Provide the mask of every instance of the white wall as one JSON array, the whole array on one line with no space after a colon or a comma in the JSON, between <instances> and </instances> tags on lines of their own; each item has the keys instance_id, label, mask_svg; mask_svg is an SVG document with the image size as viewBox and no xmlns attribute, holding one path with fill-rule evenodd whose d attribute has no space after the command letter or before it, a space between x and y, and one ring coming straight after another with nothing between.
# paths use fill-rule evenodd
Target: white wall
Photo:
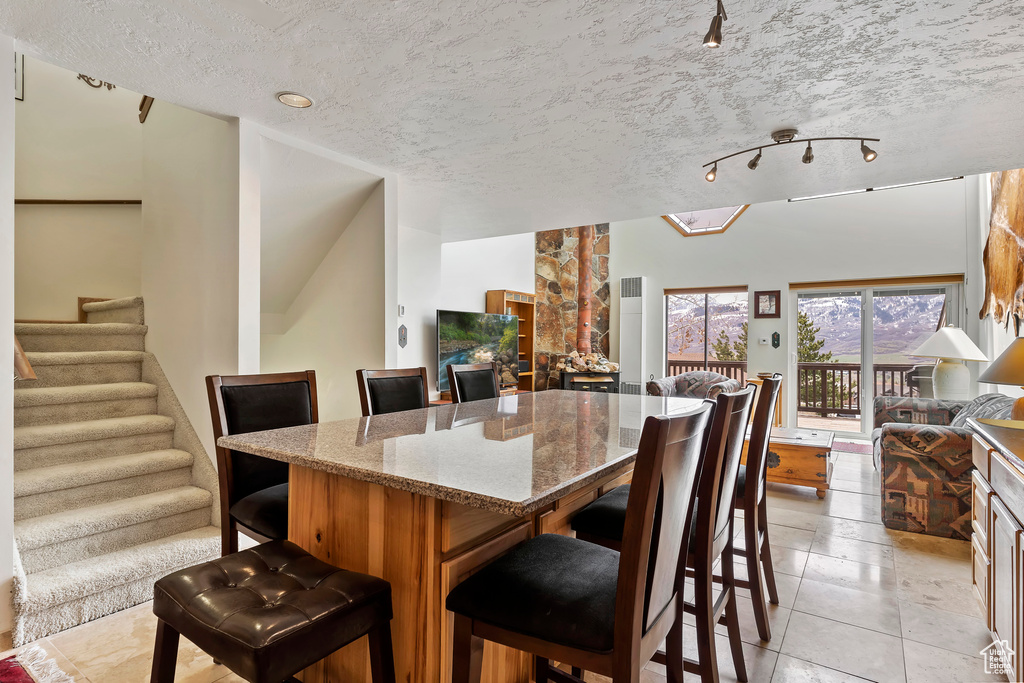
<instances>
[{"instance_id":1,"label":"white wall","mask_svg":"<svg viewBox=\"0 0 1024 683\"><path fill-rule=\"evenodd\" d=\"M142 287L148 326L147 349L155 354L185 411L210 455L215 452L204 379L208 374L234 374L238 368L239 308L239 177L238 122L228 122L159 101L151 111L144 130L144 162Z\"/></svg>"},{"instance_id":2,"label":"white wall","mask_svg":"<svg viewBox=\"0 0 1024 683\"><path fill-rule=\"evenodd\" d=\"M270 373L314 369L317 374L319 415L321 422L357 416L361 413L354 374L358 368L386 368L385 320L392 319L385 311L385 182L381 181L331 249L284 316L283 334L261 334L261 371Z\"/></svg>"},{"instance_id":3,"label":"white wall","mask_svg":"<svg viewBox=\"0 0 1024 683\"><path fill-rule=\"evenodd\" d=\"M527 292L535 292L535 233L447 243L442 245L441 273L441 288L437 307L449 310L474 311L483 312L485 308L486 291L504 289Z\"/></svg>"},{"instance_id":4,"label":"white wall","mask_svg":"<svg viewBox=\"0 0 1024 683\"><path fill-rule=\"evenodd\" d=\"M441 267L443 246L439 235L410 228L400 227L398 243L398 303L405 308L405 315L399 318L399 325L405 324L408 330L408 345L398 349L397 367L427 367L428 385L432 395L436 394L437 367L436 320L442 278Z\"/></svg>"},{"instance_id":5,"label":"white wall","mask_svg":"<svg viewBox=\"0 0 1024 683\"><path fill-rule=\"evenodd\" d=\"M64 206L22 205L15 208L15 293L15 317L19 319L48 320L77 320L77 297L117 298L139 295L141 290L142 212L140 206Z\"/></svg>"},{"instance_id":6,"label":"white wall","mask_svg":"<svg viewBox=\"0 0 1024 683\"><path fill-rule=\"evenodd\" d=\"M0 327L0 357L13 358L14 280L14 216L15 104L10 94L14 89L13 69L0 69L0 93L8 93L7 97L0 97ZM0 633L10 632L12 625L11 594L12 590L13 566L13 383L8 379L0 383ZM0 63L12 64L14 51L13 40L0 34Z\"/></svg>"},{"instance_id":7,"label":"white wall","mask_svg":"<svg viewBox=\"0 0 1024 683\"><path fill-rule=\"evenodd\" d=\"M748 357L749 371L786 371L792 343L787 323L792 303L788 294L789 282L961 273L967 272L966 193L964 180L936 184L800 202L775 202L751 206L723 235L683 237L659 217L611 224L610 280L613 293L611 324L611 356L618 358L618 279L640 275L648 276L647 329L647 372L659 375L665 361L664 288L747 285L751 294ZM753 319L753 292L757 290L782 290L782 317L778 319ZM783 336L780 349L758 345L755 340L777 331Z\"/></svg>"},{"instance_id":8,"label":"white wall","mask_svg":"<svg viewBox=\"0 0 1024 683\"><path fill-rule=\"evenodd\" d=\"M142 125L138 120L139 94L125 89L89 88L75 73L26 56L25 61L25 99L16 103L16 196L21 199L142 199ZM141 210L139 206L22 206L16 209L16 287L15 316L20 319L76 320L78 296L113 298L139 295L141 272Z\"/></svg>"}]
</instances>

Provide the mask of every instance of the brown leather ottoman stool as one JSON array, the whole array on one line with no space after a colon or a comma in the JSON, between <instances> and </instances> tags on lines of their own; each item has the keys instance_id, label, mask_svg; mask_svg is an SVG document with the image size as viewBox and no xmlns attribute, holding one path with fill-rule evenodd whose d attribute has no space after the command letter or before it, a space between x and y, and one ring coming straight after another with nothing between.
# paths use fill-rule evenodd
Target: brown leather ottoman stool
<instances>
[{"instance_id":1,"label":"brown leather ottoman stool","mask_svg":"<svg viewBox=\"0 0 1024 683\"><path fill-rule=\"evenodd\" d=\"M334 567L313 557L291 542L278 540L173 573L155 582L153 610L158 619L151 683L173 683L179 633L250 683L280 683L294 680L292 676L342 647L367 634L373 683L395 683L390 624L392 616L391 585L382 579Z\"/></svg>"}]
</instances>

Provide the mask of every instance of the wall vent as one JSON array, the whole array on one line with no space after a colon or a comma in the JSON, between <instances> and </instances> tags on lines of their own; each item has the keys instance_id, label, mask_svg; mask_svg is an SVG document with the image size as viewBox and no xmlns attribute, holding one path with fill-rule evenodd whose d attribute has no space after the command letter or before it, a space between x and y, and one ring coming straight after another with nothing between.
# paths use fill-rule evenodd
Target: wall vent
<instances>
[{"instance_id":1,"label":"wall vent","mask_svg":"<svg viewBox=\"0 0 1024 683\"><path fill-rule=\"evenodd\" d=\"M629 383L641 385L647 380L645 356L646 348L645 309L647 277L628 277L620 279L619 322L620 320L619 344L620 380L623 386Z\"/></svg>"},{"instance_id":2,"label":"wall vent","mask_svg":"<svg viewBox=\"0 0 1024 683\"><path fill-rule=\"evenodd\" d=\"M634 428L620 427L619 432L619 446L621 447L634 449L639 447L641 435L641 429Z\"/></svg>"},{"instance_id":3,"label":"wall vent","mask_svg":"<svg viewBox=\"0 0 1024 683\"><path fill-rule=\"evenodd\" d=\"M620 382L619 391L621 394L638 395L642 395L643 393L641 383L633 382Z\"/></svg>"},{"instance_id":4,"label":"wall vent","mask_svg":"<svg viewBox=\"0 0 1024 683\"><path fill-rule=\"evenodd\" d=\"M625 298L642 297L644 288L643 277L620 278L620 297Z\"/></svg>"}]
</instances>

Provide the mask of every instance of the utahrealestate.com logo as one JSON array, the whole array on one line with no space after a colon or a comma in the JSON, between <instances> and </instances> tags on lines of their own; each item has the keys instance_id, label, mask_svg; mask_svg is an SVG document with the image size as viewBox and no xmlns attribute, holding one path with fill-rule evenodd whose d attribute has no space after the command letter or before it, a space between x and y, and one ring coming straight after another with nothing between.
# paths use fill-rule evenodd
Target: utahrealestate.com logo
<instances>
[{"instance_id":1,"label":"utahrealestate.com logo","mask_svg":"<svg viewBox=\"0 0 1024 683\"><path fill-rule=\"evenodd\" d=\"M999 675L1009 675L1013 670L1013 658L1015 654L1009 646L1009 642L1005 640L999 640L994 642L980 652L984 659L984 671L986 674Z\"/></svg>"}]
</instances>

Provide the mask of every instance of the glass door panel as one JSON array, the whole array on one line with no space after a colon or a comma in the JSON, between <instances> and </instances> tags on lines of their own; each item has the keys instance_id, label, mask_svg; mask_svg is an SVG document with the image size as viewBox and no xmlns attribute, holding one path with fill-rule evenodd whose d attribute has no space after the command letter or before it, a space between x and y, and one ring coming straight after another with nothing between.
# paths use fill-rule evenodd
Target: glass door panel
<instances>
[{"instance_id":1,"label":"glass door panel","mask_svg":"<svg viewBox=\"0 0 1024 683\"><path fill-rule=\"evenodd\" d=\"M911 356L911 352L947 322L947 287L890 290L874 290L872 310L873 340L872 346L874 379L872 396L933 397L930 379L935 360Z\"/></svg>"},{"instance_id":2,"label":"glass door panel","mask_svg":"<svg viewBox=\"0 0 1024 683\"><path fill-rule=\"evenodd\" d=\"M827 292L806 292L798 294L797 347L797 427L862 434L862 318L863 292L859 290Z\"/></svg>"}]
</instances>

